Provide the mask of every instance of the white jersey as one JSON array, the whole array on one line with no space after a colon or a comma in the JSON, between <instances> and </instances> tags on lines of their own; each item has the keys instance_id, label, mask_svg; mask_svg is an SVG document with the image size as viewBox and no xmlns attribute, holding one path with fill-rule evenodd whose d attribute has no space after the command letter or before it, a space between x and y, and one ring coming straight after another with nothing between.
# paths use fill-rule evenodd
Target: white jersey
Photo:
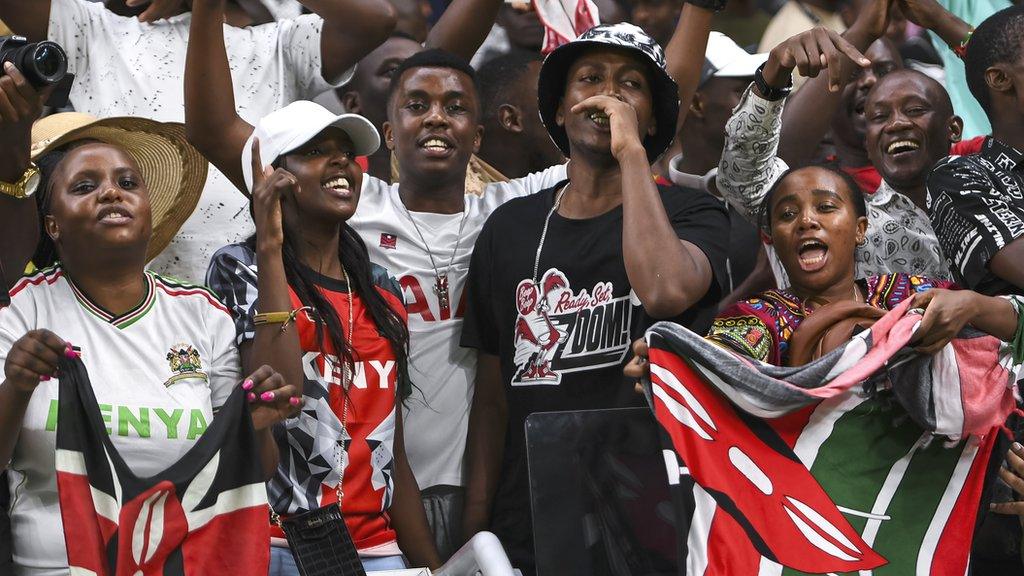
<instances>
[{"instance_id":1,"label":"white jersey","mask_svg":"<svg viewBox=\"0 0 1024 576\"><path fill-rule=\"evenodd\" d=\"M406 451L410 465L421 489L441 485L464 486L463 463L476 367L476 350L460 347L465 285L473 248L484 222L496 208L511 199L541 191L567 178L564 164L513 181L488 185L482 196L466 195L465 213L441 214L406 211L399 196L399 187L364 174L357 212L349 222L362 238L373 262L385 267L399 281L407 307L410 338L410 378L415 387L405 406L403 425ZM451 310L444 311L434 290L435 273L425 246L430 248L439 273L447 270Z\"/></svg>"},{"instance_id":2,"label":"white jersey","mask_svg":"<svg viewBox=\"0 0 1024 576\"><path fill-rule=\"evenodd\" d=\"M76 110L99 117L138 116L164 122L184 122L184 78L186 50L192 16L190 12L149 23L114 14L101 3L84 0L51 0L48 38L64 46L69 59L68 69L77 75L69 99ZM237 114L250 124L296 100L311 100L317 95L347 82L354 69L336 79L324 79L321 70L321 34L323 18L310 14L257 26L242 28L223 25ZM201 282L213 253L221 247L241 241L254 232L246 198L221 173L212 167L198 206L169 245L150 265L154 270L193 282Z\"/></svg>"},{"instance_id":3,"label":"white jersey","mask_svg":"<svg viewBox=\"0 0 1024 576\"><path fill-rule=\"evenodd\" d=\"M221 406L240 379L240 365L230 314L206 288L178 284L147 271L145 298L133 309L116 317L88 299L59 266L25 278L11 292L11 306L0 310L0 365L4 364L13 343L33 328L50 330L80 350L114 446L136 475L155 475L182 457L211 423L214 407ZM9 469L14 566L17 575L45 576L67 574L67 558L57 494L54 457L58 383L53 380L40 383L30 400Z\"/></svg>"}]
</instances>

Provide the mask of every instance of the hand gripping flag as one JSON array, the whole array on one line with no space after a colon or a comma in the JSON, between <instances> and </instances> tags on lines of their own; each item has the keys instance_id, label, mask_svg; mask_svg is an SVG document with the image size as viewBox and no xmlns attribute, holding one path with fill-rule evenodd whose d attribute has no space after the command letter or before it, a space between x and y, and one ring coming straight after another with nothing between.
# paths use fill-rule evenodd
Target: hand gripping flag
<instances>
[{"instance_id":1,"label":"hand gripping flag","mask_svg":"<svg viewBox=\"0 0 1024 576\"><path fill-rule=\"evenodd\" d=\"M759 364L730 352L677 325L659 322L649 332L651 374L647 394L656 417L667 437L665 455L670 482L675 490L692 491L693 510L678 515L678 525L688 527L686 571L690 576L856 572L884 567L879 574L965 574L975 521L999 428L1014 409L1013 374L1008 368L1008 349L996 339L972 330L963 332L933 358L905 349L921 319L902 305L838 349L805 366L789 368Z\"/></svg>"},{"instance_id":2,"label":"hand gripping flag","mask_svg":"<svg viewBox=\"0 0 1024 576\"><path fill-rule=\"evenodd\" d=\"M267 574L269 562L269 525L266 492L248 407L240 387L236 388L200 439L182 458L154 477L140 478L134 475L114 447L106 430L84 365L77 359L61 361L60 372L56 461L58 493L71 574L106 576L201 576L219 574Z\"/></svg>"}]
</instances>

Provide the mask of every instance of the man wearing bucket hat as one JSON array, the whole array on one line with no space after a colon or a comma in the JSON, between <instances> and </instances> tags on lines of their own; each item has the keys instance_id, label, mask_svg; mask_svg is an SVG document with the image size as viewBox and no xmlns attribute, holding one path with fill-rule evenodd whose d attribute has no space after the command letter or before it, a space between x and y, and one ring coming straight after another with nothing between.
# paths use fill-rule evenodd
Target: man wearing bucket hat
<instances>
[{"instance_id":1,"label":"man wearing bucket hat","mask_svg":"<svg viewBox=\"0 0 1024 576\"><path fill-rule=\"evenodd\" d=\"M638 405L620 374L631 341L656 319L673 319L699 331L706 328L722 291L729 220L719 202L703 192L657 187L650 166L669 146L676 133L680 89L667 72L661 47L633 24L599 25L550 53L541 68L538 90L540 114L554 142L569 159L567 180L534 195L510 201L494 212L479 235L472 259L462 346L478 349L479 362L470 432L470 493L467 497L467 535L488 527L500 537L515 565L532 572L533 557L523 433L526 416L535 411L608 408ZM490 449L489 461L474 459L476 446ZM475 490L490 482L494 504ZM483 418L488 404L502 409Z\"/></svg>"}]
</instances>

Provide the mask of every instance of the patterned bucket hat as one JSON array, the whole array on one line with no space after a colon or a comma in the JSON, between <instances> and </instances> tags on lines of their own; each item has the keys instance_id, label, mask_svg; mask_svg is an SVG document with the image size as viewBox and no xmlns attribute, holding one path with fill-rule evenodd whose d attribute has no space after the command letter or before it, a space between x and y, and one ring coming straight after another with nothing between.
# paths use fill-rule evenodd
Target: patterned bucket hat
<instances>
[{"instance_id":1,"label":"patterned bucket hat","mask_svg":"<svg viewBox=\"0 0 1024 576\"><path fill-rule=\"evenodd\" d=\"M627 23L598 25L586 31L576 39L555 49L545 58L538 81L538 106L541 118L552 139L567 158L570 154L568 138L564 128L556 123L556 113L564 92L567 75L572 63L588 50L597 47L618 47L632 52L649 64L652 81L651 92L656 131L653 135L646 136L643 142L649 159L652 163L669 148L675 135L679 109L678 86L667 72L664 54L660 46L637 26Z\"/></svg>"}]
</instances>

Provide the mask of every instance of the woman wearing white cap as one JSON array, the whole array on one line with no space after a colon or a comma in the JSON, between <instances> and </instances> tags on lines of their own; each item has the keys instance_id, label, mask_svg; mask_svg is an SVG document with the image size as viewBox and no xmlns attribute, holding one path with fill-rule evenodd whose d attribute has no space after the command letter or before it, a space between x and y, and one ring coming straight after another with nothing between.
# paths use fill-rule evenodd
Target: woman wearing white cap
<instances>
[{"instance_id":1,"label":"woman wearing white cap","mask_svg":"<svg viewBox=\"0 0 1024 576\"><path fill-rule=\"evenodd\" d=\"M39 198L43 241L37 250L36 265L48 267L19 281L10 292L11 304L0 310L0 363L5 367L0 392L0 461L9 473L10 507L14 574L40 576L67 574L69 565L58 493L55 456L58 394L57 367L61 357L80 357L87 369L114 447L134 474L146 477L160 474L191 451L221 405L243 378L229 312L204 288L184 285L145 270L146 259L164 247L196 204L205 179L206 163L185 141L183 125L136 118L95 119L82 113L55 114L37 122L32 131L32 164L19 192ZM297 391L267 366L252 370L242 387L263 397L251 409L266 475L276 468L277 450L269 427L294 411L299 402ZM28 131L5 116L0 117L0 131ZM28 155L27 136L23 151L0 145L0 155ZM185 353L190 362L184 369L169 357Z\"/></svg>"},{"instance_id":2,"label":"woman wearing white cap","mask_svg":"<svg viewBox=\"0 0 1024 576\"><path fill-rule=\"evenodd\" d=\"M251 193L256 235L245 242L227 246L215 254L206 280L233 310L243 366L265 361L282 371L288 381L302 381L306 405L298 417L287 420L277 434L282 455L277 473L268 485L271 504L281 518L274 518L271 574L294 574L311 559L302 552L304 540L294 527L329 515L337 530L329 539L331 548L346 545L368 571L404 568L403 553L417 566L437 567L440 563L421 503L419 489L405 457L398 397L407 397L412 387L407 375L408 333L400 288L382 267L371 263L364 243L346 222L356 210L363 174L354 157L373 153L381 142L375 128L365 118L352 114L337 116L310 102L296 102L261 119L243 152L243 174ZM330 556L327 563L342 562L341 556Z\"/></svg>"}]
</instances>

